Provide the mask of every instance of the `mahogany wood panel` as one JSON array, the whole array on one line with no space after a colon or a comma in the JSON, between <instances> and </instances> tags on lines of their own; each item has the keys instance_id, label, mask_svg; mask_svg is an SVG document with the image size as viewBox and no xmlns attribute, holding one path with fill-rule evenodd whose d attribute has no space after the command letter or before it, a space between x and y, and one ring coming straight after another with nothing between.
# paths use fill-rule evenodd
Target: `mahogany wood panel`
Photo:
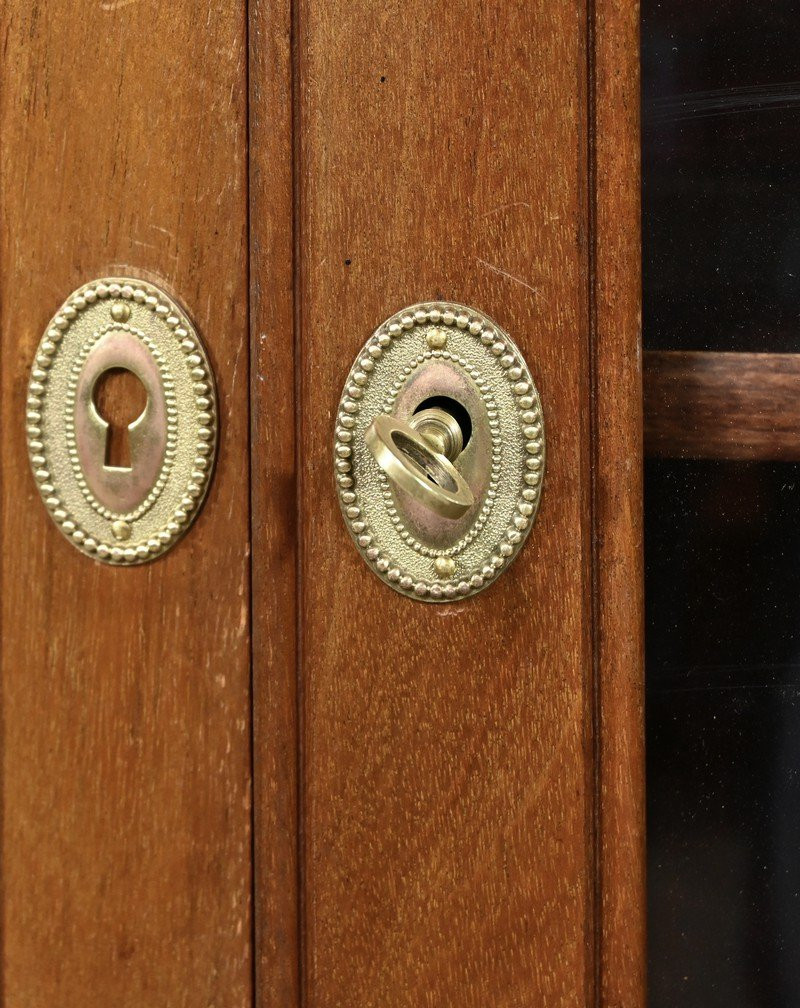
<instances>
[{"instance_id":1,"label":"mahogany wood panel","mask_svg":"<svg viewBox=\"0 0 800 1008\"><path fill-rule=\"evenodd\" d=\"M615 1008L645 1005L645 935L644 720L642 458L642 386L640 336L639 4L597 0L593 4L591 107L593 206L593 297L595 378L593 390L595 627L596 767L598 846L597 908L598 1004Z\"/></svg>"},{"instance_id":2,"label":"mahogany wood panel","mask_svg":"<svg viewBox=\"0 0 800 1008\"><path fill-rule=\"evenodd\" d=\"M300 986L297 731L296 581L297 499L295 472L294 266L294 146L290 0L254 0L250 5L250 176L251 386L253 453L251 470L253 633L256 961L256 1003L259 1008L297 1008Z\"/></svg>"},{"instance_id":3,"label":"mahogany wood panel","mask_svg":"<svg viewBox=\"0 0 800 1008\"><path fill-rule=\"evenodd\" d=\"M653 457L800 461L800 355L781 354L652 351L645 354L644 382L645 454Z\"/></svg>"},{"instance_id":4,"label":"mahogany wood panel","mask_svg":"<svg viewBox=\"0 0 800 1008\"><path fill-rule=\"evenodd\" d=\"M43 4L8 0L2 11L4 77L0 110L2 145L0 300L2 307L2 450L3 1003L14 1008L114 1008L242 1006L251 1004L248 473L247 217L245 4L142 3L129 0ZM219 388L222 438L217 470L203 511L187 537L164 558L140 568L116 569L91 562L65 542L42 506L28 467L23 420L28 369L43 328L64 297L82 282L116 270L142 275L165 285L191 311L210 353Z\"/></svg>"},{"instance_id":5,"label":"mahogany wood panel","mask_svg":"<svg viewBox=\"0 0 800 1008\"><path fill-rule=\"evenodd\" d=\"M623 916L626 901L641 901L641 810L639 528L640 407L629 400L638 390L636 196L612 191L620 181L637 187L633 13L616 14L603 2L592 15L581 3L515 2L369 4L300 0L296 36L298 171L299 536L300 542L302 993L307 1008L339 1007L641 1005L641 905L633 905L630 931ZM451 299L482 308L508 329L529 361L543 400L548 437L548 468L540 519L519 559L488 591L468 601L437 608L400 597L375 579L352 547L340 517L331 474L331 438L341 386L356 352L375 326L397 308L425 299ZM625 620L612 607L629 603L632 611L618 650L615 635ZM620 783L604 818L594 799ZM589 41L605 22L612 35L594 52ZM590 136L599 124L610 133L600 146ZM598 115L604 100L617 108Z\"/></svg>"}]
</instances>

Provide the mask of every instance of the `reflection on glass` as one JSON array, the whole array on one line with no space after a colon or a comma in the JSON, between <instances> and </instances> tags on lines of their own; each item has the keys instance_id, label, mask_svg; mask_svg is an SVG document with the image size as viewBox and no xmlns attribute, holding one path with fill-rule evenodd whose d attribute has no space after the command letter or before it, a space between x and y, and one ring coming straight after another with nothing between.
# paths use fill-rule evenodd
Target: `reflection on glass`
<instances>
[{"instance_id":1,"label":"reflection on glass","mask_svg":"<svg viewBox=\"0 0 800 1008\"><path fill-rule=\"evenodd\" d=\"M800 60L797 45L800 3L775 0L767 3L673 0L642 0L642 104L645 346L652 349L800 351Z\"/></svg>"}]
</instances>

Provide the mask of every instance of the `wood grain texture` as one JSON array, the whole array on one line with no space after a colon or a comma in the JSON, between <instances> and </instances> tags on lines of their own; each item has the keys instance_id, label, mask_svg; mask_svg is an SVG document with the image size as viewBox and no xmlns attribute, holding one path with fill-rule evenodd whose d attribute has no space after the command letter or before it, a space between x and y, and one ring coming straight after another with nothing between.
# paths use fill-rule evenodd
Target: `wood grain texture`
<instances>
[{"instance_id":1,"label":"wood grain texture","mask_svg":"<svg viewBox=\"0 0 800 1008\"><path fill-rule=\"evenodd\" d=\"M610 605L636 596L638 564L638 407L607 394L615 365L625 363L623 398L637 387L636 330L635 198L619 201L620 226L605 181L592 208L589 187L588 11L579 3L512 2L384 4L300 1L298 26L299 128L300 487L302 716L303 995L308 1008L343 1006L570 1006L600 1003L641 1004L640 908L629 940L619 915L641 880L639 732L639 686L640 608L636 601L617 663L612 636L597 644L595 632L613 633ZM483 309L509 330L528 360L543 399L548 437L548 470L539 521L520 557L492 588L469 602L434 608L394 594L371 574L352 547L339 514L331 474L333 422L344 378L365 337L395 309L425 299L452 299ZM619 178L634 170L635 119L623 103L637 100L628 52L621 82L610 80L614 47L636 44L623 17L603 54L601 94L618 103L624 153L613 159L610 139L597 159ZM623 790L597 836L597 753L603 754L603 786L614 786L614 761L630 755L635 765L621 770ZM604 728L632 733L608 746L596 739L595 673L612 675L602 699ZM597 320L589 274L590 228L596 218L608 232L598 245ZM606 896L613 919L605 936L606 966L598 968L597 898ZM616 465L628 450L626 475L616 488L596 467ZM615 445L613 431L593 450L592 427L607 420L621 432ZM619 864L630 853L637 882L622 891ZM615 501L628 509L597 550ZM612 335L615 292L623 298L620 336ZM606 868L607 891L596 892L598 858ZM594 561L617 563L612 575L596 576ZM602 372L592 375L592 358L608 353ZM611 976L615 969L638 969L631 981ZM618 856L612 850L616 826L625 831ZM591 354L590 336L603 335Z\"/></svg>"},{"instance_id":2,"label":"wood grain texture","mask_svg":"<svg viewBox=\"0 0 800 1008\"><path fill-rule=\"evenodd\" d=\"M296 615L297 503L295 469L294 268L293 106L290 2L255 0L250 5L250 213L252 465L253 647L255 815L256 1005L260 1008L295 1008L300 1003L299 914Z\"/></svg>"},{"instance_id":3,"label":"wood grain texture","mask_svg":"<svg viewBox=\"0 0 800 1008\"><path fill-rule=\"evenodd\" d=\"M800 355L779 354L652 351L644 355L645 452L651 457L800 461Z\"/></svg>"},{"instance_id":4,"label":"wood grain texture","mask_svg":"<svg viewBox=\"0 0 800 1008\"><path fill-rule=\"evenodd\" d=\"M210 6L123 2L42 4L9 1L2 10L4 77L0 111L2 146L0 301L2 305L2 456L3 1002L11 1008L114 1008L242 1006L251 1004L249 673L246 76L244 3ZM64 541L39 500L28 466L23 421L28 369L43 328L62 300L82 282L118 270L163 284L192 314L212 359L220 394L222 445L205 509L187 537L164 558L143 567L120 570L93 563Z\"/></svg>"},{"instance_id":5,"label":"wood grain texture","mask_svg":"<svg viewBox=\"0 0 800 1008\"><path fill-rule=\"evenodd\" d=\"M594 0L592 25L593 251L594 385L593 389L595 625L596 764L598 848L597 905L598 1004L610 1008L643 1008L645 1001L645 938L646 924L644 792L644 680L641 315L640 270L639 4Z\"/></svg>"}]
</instances>

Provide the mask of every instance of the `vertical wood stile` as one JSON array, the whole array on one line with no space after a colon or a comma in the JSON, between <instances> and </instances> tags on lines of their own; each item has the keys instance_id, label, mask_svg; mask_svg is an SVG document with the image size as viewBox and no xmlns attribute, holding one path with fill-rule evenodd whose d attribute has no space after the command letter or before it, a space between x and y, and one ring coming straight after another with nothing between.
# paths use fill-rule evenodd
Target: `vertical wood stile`
<instances>
[{"instance_id":1,"label":"vertical wood stile","mask_svg":"<svg viewBox=\"0 0 800 1008\"><path fill-rule=\"evenodd\" d=\"M256 958L257 1008L296 1008L300 1002L297 770L298 748L297 720L296 525L294 318L294 246L292 10L289 0L254 0L250 5L250 233L252 466L253 633Z\"/></svg>"},{"instance_id":2,"label":"vertical wood stile","mask_svg":"<svg viewBox=\"0 0 800 1008\"><path fill-rule=\"evenodd\" d=\"M2 582L3 838L3 1003L16 1008L248 1007L252 1002L251 910L248 467L246 24L244 3L204 6L183 2L156 4L118 0L41 5L10 0L1 9L4 76L0 101L0 346L2 353ZM34 351L51 314L79 283L117 271L153 279L177 297L192 315L211 358L219 391L221 439L217 467L203 511L185 539L161 559L139 568L114 568L93 562L66 543L41 504L29 469L24 425L26 385Z\"/></svg>"},{"instance_id":3,"label":"vertical wood stile","mask_svg":"<svg viewBox=\"0 0 800 1008\"><path fill-rule=\"evenodd\" d=\"M582 4L527 3L374 5L301 2L296 52L300 67L300 372L302 737L302 799L305 920L304 988L307 1006L589 1004L595 1000L595 836L593 712L591 424L587 52L587 11ZM544 403L549 445L548 471L539 522L518 560L489 591L468 602L435 609L395 595L369 574L346 536L331 485L331 436L336 403L354 355L378 322L403 305L437 297L476 305L509 329L531 366Z\"/></svg>"},{"instance_id":4,"label":"vertical wood stile","mask_svg":"<svg viewBox=\"0 0 800 1008\"><path fill-rule=\"evenodd\" d=\"M643 644L642 415L640 249L639 31L639 3L617 4L609 0L594 0L590 13L592 45L590 104L592 174L592 284L594 357L593 404L594 531L596 584L595 663L598 738L595 746L598 823L598 1005L642 1008L645 1002L644 663Z\"/></svg>"}]
</instances>

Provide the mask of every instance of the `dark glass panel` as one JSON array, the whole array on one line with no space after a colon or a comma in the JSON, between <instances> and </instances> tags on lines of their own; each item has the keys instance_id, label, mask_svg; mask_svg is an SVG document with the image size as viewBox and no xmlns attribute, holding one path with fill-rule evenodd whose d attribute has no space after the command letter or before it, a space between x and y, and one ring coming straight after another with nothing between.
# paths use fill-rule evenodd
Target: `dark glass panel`
<instances>
[{"instance_id":1,"label":"dark glass panel","mask_svg":"<svg viewBox=\"0 0 800 1008\"><path fill-rule=\"evenodd\" d=\"M644 339L646 348L775 351L800 351L800 60L797 41L800 28L800 3L787 0L756 2L709 0L642 0Z\"/></svg>"},{"instance_id":2,"label":"dark glass panel","mask_svg":"<svg viewBox=\"0 0 800 1008\"><path fill-rule=\"evenodd\" d=\"M649 999L651 1008L792 1008L800 1004L800 466L791 464L671 461L658 460L646 464L647 764L649 908Z\"/></svg>"}]
</instances>

